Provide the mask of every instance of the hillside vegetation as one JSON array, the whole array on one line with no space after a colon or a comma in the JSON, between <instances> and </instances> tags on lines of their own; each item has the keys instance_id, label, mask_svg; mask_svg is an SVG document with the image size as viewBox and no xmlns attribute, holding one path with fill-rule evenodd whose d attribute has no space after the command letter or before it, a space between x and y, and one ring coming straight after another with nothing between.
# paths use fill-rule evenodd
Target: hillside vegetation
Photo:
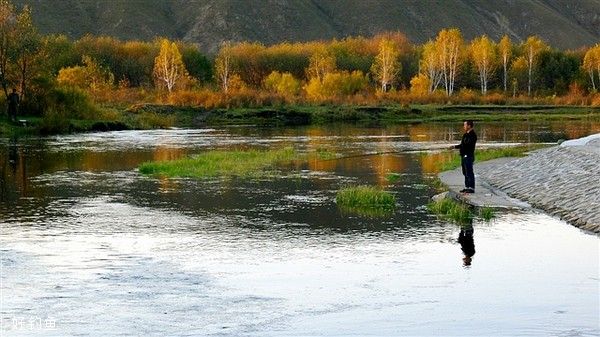
<instances>
[{"instance_id":1,"label":"hillside vegetation","mask_svg":"<svg viewBox=\"0 0 600 337\"><path fill-rule=\"evenodd\" d=\"M360 0L290 0L286 1L266 0L249 1L241 0L18 0L14 3L20 7L28 3L33 9L34 20L43 33L63 33L72 38L78 38L86 34L114 36L123 39L136 39L149 40L159 36L197 43L204 52L216 53L221 41L257 41L269 44L285 41L302 41L337 38L360 35L371 36L384 31L403 31L413 43L422 43L433 37L442 29L448 27L459 27L467 40L485 34L496 40L505 34L515 41L521 41L532 35L537 35L555 47L563 49L592 45L600 39L600 0L579 0L575 1L553 0L453 0L437 1L389 0L368 1Z\"/></svg>"}]
</instances>

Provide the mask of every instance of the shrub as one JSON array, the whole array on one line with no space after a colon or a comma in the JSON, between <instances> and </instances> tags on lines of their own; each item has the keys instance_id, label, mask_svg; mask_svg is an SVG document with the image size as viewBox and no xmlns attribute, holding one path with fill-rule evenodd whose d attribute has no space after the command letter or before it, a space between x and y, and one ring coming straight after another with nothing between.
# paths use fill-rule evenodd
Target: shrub
<instances>
[{"instance_id":1,"label":"shrub","mask_svg":"<svg viewBox=\"0 0 600 337\"><path fill-rule=\"evenodd\" d=\"M277 71L273 71L272 73L267 76L264 82L265 88L270 91L274 92L286 97L298 95L301 89L301 82L294 78L292 74L287 72L281 73Z\"/></svg>"}]
</instances>

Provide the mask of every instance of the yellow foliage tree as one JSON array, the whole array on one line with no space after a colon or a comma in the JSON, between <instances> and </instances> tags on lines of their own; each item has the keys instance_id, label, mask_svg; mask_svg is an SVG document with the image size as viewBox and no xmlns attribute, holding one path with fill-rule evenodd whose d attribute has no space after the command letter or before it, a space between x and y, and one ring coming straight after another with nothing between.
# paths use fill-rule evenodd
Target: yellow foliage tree
<instances>
[{"instance_id":1,"label":"yellow foliage tree","mask_svg":"<svg viewBox=\"0 0 600 337\"><path fill-rule=\"evenodd\" d=\"M182 56L175 42L171 42L167 39L162 39L160 43L160 51L155 60L153 73L156 82L159 87L165 86L169 92L172 92L176 85L188 77L187 71L183 62Z\"/></svg>"},{"instance_id":2,"label":"yellow foliage tree","mask_svg":"<svg viewBox=\"0 0 600 337\"><path fill-rule=\"evenodd\" d=\"M510 39L506 34L501 39L498 44L498 49L500 57L502 62L503 68L503 76L504 92L508 91L507 90L508 65L509 60L512 54L512 43Z\"/></svg>"},{"instance_id":3,"label":"yellow foliage tree","mask_svg":"<svg viewBox=\"0 0 600 337\"><path fill-rule=\"evenodd\" d=\"M531 96L532 80L532 75L534 66L538 56L543 50L547 49L547 45L539 38L536 36L531 36L524 42L525 57L527 61L528 71L528 95Z\"/></svg>"},{"instance_id":4,"label":"yellow foliage tree","mask_svg":"<svg viewBox=\"0 0 600 337\"><path fill-rule=\"evenodd\" d=\"M450 29L444 29L440 31L436 39L436 51L439 58L439 64L442 74L443 81L446 92L449 97L454 93L454 86L461 62L460 58L462 53L464 43L462 35L458 28L452 28Z\"/></svg>"},{"instance_id":5,"label":"yellow foliage tree","mask_svg":"<svg viewBox=\"0 0 600 337\"><path fill-rule=\"evenodd\" d=\"M424 74L421 73L413 77L410 82L410 92L414 94L419 96L423 96L427 95L430 91L430 80L428 76Z\"/></svg>"},{"instance_id":6,"label":"yellow foliage tree","mask_svg":"<svg viewBox=\"0 0 600 337\"><path fill-rule=\"evenodd\" d=\"M57 82L62 85L69 86L74 86L83 89L95 91L109 90L114 84L114 76L110 70L102 66L89 56L83 56L82 61L84 65L82 66L74 66L60 69L57 78Z\"/></svg>"},{"instance_id":7,"label":"yellow foliage tree","mask_svg":"<svg viewBox=\"0 0 600 337\"><path fill-rule=\"evenodd\" d=\"M315 77L311 79L305 87L305 90L308 98L314 101L318 101L334 97L352 95L366 88L368 84L368 78L360 71L356 71L350 72L345 71L341 72L334 72L325 74L322 81L320 81Z\"/></svg>"},{"instance_id":8,"label":"yellow foliage tree","mask_svg":"<svg viewBox=\"0 0 600 337\"><path fill-rule=\"evenodd\" d=\"M217 56L215 60L215 75L220 86L223 92L227 93L229 89L230 85L230 80L233 74L234 74L232 64L232 47L230 42L224 42L221 47Z\"/></svg>"},{"instance_id":9,"label":"yellow foliage tree","mask_svg":"<svg viewBox=\"0 0 600 337\"><path fill-rule=\"evenodd\" d=\"M476 66L478 70L482 95L486 95L487 91L487 86L489 78L493 72L496 64L496 51L493 43L485 34L483 36L476 38L471 42L469 50L473 62Z\"/></svg>"},{"instance_id":10,"label":"yellow foliage tree","mask_svg":"<svg viewBox=\"0 0 600 337\"><path fill-rule=\"evenodd\" d=\"M599 80L600 82L600 44L597 45L589 49L586 53L584 57L583 64L583 69L587 71L591 79L592 90L596 91L595 76L594 74L597 70Z\"/></svg>"},{"instance_id":11,"label":"yellow foliage tree","mask_svg":"<svg viewBox=\"0 0 600 337\"><path fill-rule=\"evenodd\" d=\"M384 37L379 44L379 52L371 68L371 72L381 85L382 92L387 92L388 89L393 83L401 69L401 65L398 59L399 54L399 49L395 41Z\"/></svg>"},{"instance_id":12,"label":"yellow foliage tree","mask_svg":"<svg viewBox=\"0 0 600 337\"><path fill-rule=\"evenodd\" d=\"M523 83L527 81L528 66L528 62L526 56L518 56L512 63L510 71L513 84L513 96L515 96L518 89L518 84Z\"/></svg>"},{"instance_id":13,"label":"yellow foliage tree","mask_svg":"<svg viewBox=\"0 0 600 337\"><path fill-rule=\"evenodd\" d=\"M423 45L422 57L419 65L420 69L420 73L425 75L428 80L428 92L431 93L437 89L441 82L443 74L441 69L437 46L435 42L430 40Z\"/></svg>"},{"instance_id":14,"label":"yellow foliage tree","mask_svg":"<svg viewBox=\"0 0 600 337\"><path fill-rule=\"evenodd\" d=\"M309 65L306 71L308 80L316 79L322 83L326 74L336 71L336 60L334 55L329 51L323 47L316 50L311 56L309 61Z\"/></svg>"},{"instance_id":15,"label":"yellow foliage tree","mask_svg":"<svg viewBox=\"0 0 600 337\"><path fill-rule=\"evenodd\" d=\"M274 71L266 77L264 83L265 87L269 90L275 92L279 94L287 97L292 96L296 96L300 92L301 88L301 82L293 77L293 75L287 72L281 73L277 71Z\"/></svg>"}]
</instances>

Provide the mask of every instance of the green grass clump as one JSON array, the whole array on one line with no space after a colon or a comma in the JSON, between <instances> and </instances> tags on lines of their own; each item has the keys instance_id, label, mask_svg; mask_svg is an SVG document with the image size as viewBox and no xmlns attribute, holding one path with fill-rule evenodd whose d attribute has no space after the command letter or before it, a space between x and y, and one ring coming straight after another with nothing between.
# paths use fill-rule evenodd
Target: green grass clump
<instances>
[{"instance_id":1,"label":"green grass clump","mask_svg":"<svg viewBox=\"0 0 600 337\"><path fill-rule=\"evenodd\" d=\"M392 214L396 205L396 199L392 194L377 187L363 185L361 186L347 187L338 191L336 197L336 204L344 211L361 215L378 217Z\"/></svg>"},{"instance_id":2,"label":"green grass clump","mask_svg":"<svg viewBox=\"0 0 600 337\"><path fill-rule=\"evenodd\" d=\"M337 158L337 154L336 153L324 148L320 147L316 149L315 154L318 160L332 160Z\"/></svg>"},{"instance_id":3,"label":"green grass clump","mask_svg":"<svg viewBox=\"0 0 600 337\"><path fill-rule=\"evenodd\" d=\"M440 200L431 202L427 206L430 211L443 218L451 220L462 225L471 223L476 214L484 220L489 222L491 220L495 217L494 209L490 207L483 207L479 209L477 213L474 213L470 207L456 200L448 198L445 198Z\"/></svg>"},{"instance_id":4,"label":"green grass clump","mask_svg":"<svg viewBox=\"0 0 600 337\"><path fill-rule=\"evenodd\" d=\"M402 175L398 173L388 173L386 176L387 181L392 184L397 182L401 179Z\"/></svg>"},{"instance_id":5,"label":"green grass clump","mask_svg":"<svg viewBox=\"0 0 600 337\"><path fill-rule=\"evenodd\" d=\"M545 147L545 145L539 144L526 145L511 147L476 150L475 155L475 161L478 162L486 161L499 158L510 157L521 157L525 156L527 152ZM461 159L458 154L449 161L439 162L438 167L439 171L446 171L461 167Z\"/></svg>"},{"instance_id":6,"label":"green grass clump","mask_svg":"<svg viewBox=\"0 0 600 337\"><path fill-rule=\"evenodd\" d=\"M473 218L473 214L469 208L465 205L457 201L447 198L445 198L438 201L434 201L428 204L428 209L432 212L444 218L446 218L456 222L460 224L470 223Z\"/></svg>"},{"instance_id":7,"label":"green grass clump","mask_svg":"<svg viewBox=\"0 0 600 337\"><path fill-rule=\"evenodd\" d=\"M220 177L260 177L269 175L276 164L287 162L304 158L292 148L282 148L284 149L254 150L212 150L192 157L169 161L149 162L144 163L139 166L140 173L153 176L176 177L209 178Z\"/></svg>"},{"instance_id":8,"label":"green grass clump","mask_svg":"<svg viewBox=\"0 0 600 337\"><path fill-rule=\"evenodd\" d=\"M485 220L485 221L489 221L495 217L495 213L492 207L483 207L479 209L479 216Z\"/></svg>"}]
</instances>

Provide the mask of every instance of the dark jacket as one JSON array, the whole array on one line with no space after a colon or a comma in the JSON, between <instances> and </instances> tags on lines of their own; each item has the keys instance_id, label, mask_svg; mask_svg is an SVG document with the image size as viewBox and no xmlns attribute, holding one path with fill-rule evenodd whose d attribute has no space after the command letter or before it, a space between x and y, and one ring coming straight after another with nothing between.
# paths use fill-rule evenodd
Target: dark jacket
<instances>
[{"instance_id":1,"label":"dark jacket","mask_svg":"<svg viewBox=\"0 0 600 337\"><path fill-rule=\"evenodd\" d=\"M460 153L461 157L465 156L474 157L475 146L477 141L477 136L474 130L473 129L469 132L467 132L463 134L462 138L461 143L455 146L455 148L460 149Z\"/></svg>"},{"instance_id":2,"label":"dark jacket","mask_svg":"<svg viewBox=\"0 0 600 337\"><path fill-rule=\"evenodd\" d=\"M7 100L10 107L14 107L15 108L19 105L20 101L19 94L12 92L14 93L10 93Z\"/></svg>"}]
</instances>

